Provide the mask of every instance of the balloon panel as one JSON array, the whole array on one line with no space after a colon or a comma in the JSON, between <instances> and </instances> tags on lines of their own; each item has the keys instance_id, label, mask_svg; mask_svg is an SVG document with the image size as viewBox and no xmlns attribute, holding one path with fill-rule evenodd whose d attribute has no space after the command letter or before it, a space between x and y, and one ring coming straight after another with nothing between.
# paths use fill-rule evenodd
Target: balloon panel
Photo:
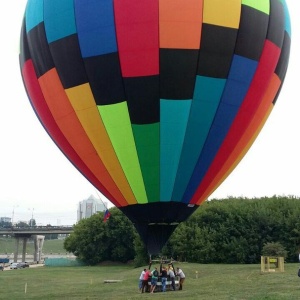
<instances>
[{"instance_id":1,"label":"balloon panel","mask_svg":"<svg viewBox=\"0 0 300 300\"><path fill-rule=\"evenodd\" d=\"M28 0L22 30L20 64L25 87L32 105L44 127L61 150L88 180L137 224L144 236L152 223L179 223L188 217L223 181L243 157L254 141L275 104L287 70L290 47L290 21L285 1L273 0L230 0L226 1L208 0L175 1L167 0L39 0ZM164 209L159 218L154 216L158 209ZM166 230L163 241L173 230Z\"/></svg>"}]
</instances>

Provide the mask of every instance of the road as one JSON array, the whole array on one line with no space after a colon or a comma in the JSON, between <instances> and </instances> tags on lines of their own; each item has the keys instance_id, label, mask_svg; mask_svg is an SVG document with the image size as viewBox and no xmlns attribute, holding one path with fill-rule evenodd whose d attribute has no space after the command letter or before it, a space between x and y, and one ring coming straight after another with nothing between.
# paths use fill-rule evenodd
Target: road
<instances>
[{"instance_id":1,"label":"road","mask_svg":"<svg viewBox=\"0 0 300 300\"><path fill-rule=\"evenodd\" d=\"M28 267L31 268L44 267L44 264L32 264ZM10 269L10 266L6 266L4 269L4 271L15 271L15 269ZM20 270L24 270L22 269L17 269ZM26 269L28 268L23 268Z\"/></svg>"}]
</instances>

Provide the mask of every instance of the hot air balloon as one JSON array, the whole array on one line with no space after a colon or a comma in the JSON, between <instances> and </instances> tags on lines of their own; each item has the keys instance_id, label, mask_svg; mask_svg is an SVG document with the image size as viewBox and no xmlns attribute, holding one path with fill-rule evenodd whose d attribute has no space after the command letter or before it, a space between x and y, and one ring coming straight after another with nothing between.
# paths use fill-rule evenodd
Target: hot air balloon
<instances>
[{"instance_id":1,"label":"hot air balloon","mask_svg":"<svg viewBox=\"0 0 300 300\"><path fill-rule=\"evenodd\" d=\"M77 0L28 0L21 32L20 68L23 80L30 102L43 126L58 147L73 164L92 184L133 222L150 254L157 254L180 222L186 220L226 178L246 153L259 133L275 104L286 74L289 59L291 30L287 6L285 0Z\"/></svg>"}]
</instances>

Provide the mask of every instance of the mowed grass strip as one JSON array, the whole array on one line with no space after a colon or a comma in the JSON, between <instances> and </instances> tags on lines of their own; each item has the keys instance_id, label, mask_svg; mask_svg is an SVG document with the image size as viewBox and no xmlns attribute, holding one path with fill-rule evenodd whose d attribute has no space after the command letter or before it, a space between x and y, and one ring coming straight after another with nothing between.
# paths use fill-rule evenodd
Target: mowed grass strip
<instances>
[{"instance_id":1,"label":"mowed grass strip","mask_svg":"<svg viewBox=\"0 0 300 300\"><path fill-rule=\"evenodd\" d=\"M45 254L52 254L50 253L56 254L60 253L65 255L66 251L63 246L64 240L62 239L53 239L51 240L45 240L43 246L42 252ZM10 237L0 237L0 253L1 255L6 254L10 254L14 252L15 250L15 239L9 236ZM34 245L33 240L29 240L27 243L26 252L31 255L33 255L34 251ZM19 250L19 254L21 254L22 244L20 241Z\"/></svg>"},{"instance_id":2,"label":"mowed grass strip","mask_svg":"<svg viewBox=\"0 0 300 300\"><path fill-rule=\"evenodd\" d=\"M148 294L149 293L140 294L138 290L138 279L142 268L134 268L128 265L112 266L78 267L42 267L0 272L0 284L1 288L0 299L109 299L113 300L118 299L187 299L220 300L224 299L237 300L300 300L300 279L297 275L298 264L285 264L285 273L274 273L260 274L260 265L207 265L184 263L176 263L175 267L180 266L187 275L183 291ZM123 280L118 283L104 283L104 280Z\"/></svg>"},{"instance_id":3,"label":"mowed grass strip","mask_svg":"<svg viewBox=\"0 0 300 300\"><path fill-rule=\"evenodd\" d=\"M53 240L45 240L44 243L43 248L42 250L44 254L66 254L66 250L64 248L64 240L62 239L55 239ZM2 258L6 254L10 254L15 252L16 244L16 240L13 238L9 236L10 237L0 237L0 254ZM33 240L29 240L27 243L26 248L26 253L30 255L33 255L34 251L34 245ZM22 246L23 245L20 241L19 250L19 254L21 254Z\"/></svg>"}]
</instances>

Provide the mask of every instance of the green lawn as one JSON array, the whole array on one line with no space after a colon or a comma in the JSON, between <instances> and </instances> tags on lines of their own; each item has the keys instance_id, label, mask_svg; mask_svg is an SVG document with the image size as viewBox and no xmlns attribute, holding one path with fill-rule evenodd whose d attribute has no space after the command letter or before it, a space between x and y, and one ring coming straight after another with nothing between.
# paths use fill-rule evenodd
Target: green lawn
<instances>
[{"instance_id":1,"label":"green lawn","mask_svg":"<svg viewBox=\"0 0 300 300\"><path fill-rule=\"evenodd\" d=\"M185 282L183 291L149 294L140 294L137 287L138 279L142 268L135 269L131 266L123 266L71 267L44 267L0 272L0 284L1 288L0 299L100 299L158 299L189 299L220 300L224 299L237 300L280 300L284 299L293 300L300 299L300 280L297 276L298 264L285 264L285 273L260 274L260 265L205 265L182 263L174 265L183 268L187 278ZM120 283L103 283L108 279L124 280ZM198 278L195 277L198 270Z\"/></svg>"},{"instance_id":2,"label":"green lawn","mask_svg":"<svg viewBox=\"0 0 300 300\"><path fill-rule=\"evenodd\" d=\"M67 252L64 250L63 245L64 240L58 239L54 239L52 240L45 240L44 242L43 249L43 253L45 254L56 253L54 254L60 253L62 254ZM15 248L15 242L14 238L8 237L0 237L0 254L13 253ZM26 252L29 254L33 255L34 251L34 245L32 240L29 240L27 244ZM19 250L19 254L21 254L22 244L20 241Z\"/></svg>"}]
</instances>

